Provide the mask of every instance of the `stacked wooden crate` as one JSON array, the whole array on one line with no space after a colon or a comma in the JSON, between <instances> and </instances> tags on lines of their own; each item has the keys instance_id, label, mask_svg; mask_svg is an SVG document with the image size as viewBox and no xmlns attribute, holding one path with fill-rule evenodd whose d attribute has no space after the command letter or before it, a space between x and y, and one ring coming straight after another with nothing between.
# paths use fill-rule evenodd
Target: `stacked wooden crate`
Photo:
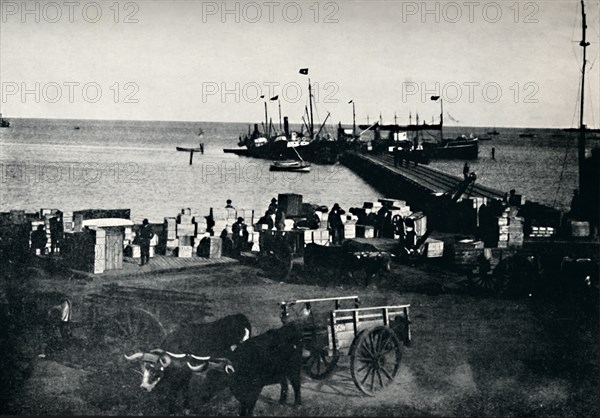
<instances>
[{"instance_id":1,"label":"stacked wooden crate","mask_svg":"<svg viewBox=\"0 0 600 418\"><path fill-rule=\"evenodd\" d=\"M299 194L287 193L283 194L278 194L278 207L282 209L286 214L287 217L296 217L302 215L302 202L303 196Z\"/></svg>"},{"instance_id":2,"label":"stacked wooden crate","mask_svg":"<svg viewBox=\"0 0 600 418\"><path fill-rule=\"evenodd\" d=\"M73 212L71 211L67 211L63 213L63 230L66 231L72 231L74 228Z\"/></svg>"},{"instance_id":3,"label":"stacked wooden crate","mask_svg":"<svg viewBox=\"0 0 600 418\"><path fill-rule=\"evenodd\" d=\"M537 238L544 237L552 237L556 232L556 228L549 226L532 226L531 228L531 232L530 237Z\"/></svg>"},{"instance_id":4,"label":"stacked wooden crate","mask_svg":"<svg viewBox=\"0 0 600 418\"><path fill-rule=\"evenodd\" d=\"M466 239L458 241L454 244L454 264L458 266L470 266L478 264L478 257L484 253L484 245L483 241L478 241L471 239Z\"/></svg>"},{"instance_id":5,"label":"stacked wooden crate","mask_svg":"<svg viewBox=\"0 0 600 418\"><path fill-rule=\"evenodd\" d=\"M91 228L85 232L91 235L94 244L93 253L93 260L90 260L91 271L95 274L103 273L106 268L106 259L105 255L106 241L106 231L101 228Z\"/></svg>"},{"instance_id":6,"label":"stacked wooden crate","mask_svg":"<svg viewBox=\"0 0 600 418\"><path fill-rule=\"evenodd\" d=\"M236 214L236 209L229 209L225 208L221 209L217 209L213 208L213 219L215 224L213 228L214 234L215 236L219 237L224 229L231 235L232 229L232 225L237 221Z\"/></svg>"},{"instance_id":7,"label":"stacked wooden crate","mask_svg":"<svg viewBox=\"0 0 600 418\"><path fill-rule=\"evenodd\" d=\"M523 222L524 221L522 217L515 216L509 217L508 234L508 247L514 247L519 248L523 246L524 239Z\"/></svg>"},{"instance_id":8,"label":"stacked wooden crate","mask_svg":"<svg viewBox=\"0 0 600 418\"><path fill-rule=\"evenodd\" d=\"M163 225L163 236L166 241L165 244L165 255L173 255L178 245L176 225L178 220L174 217L165 217Z\"/></svg>"},{"instance_id":9,"label":"stacked wooden crate","mask_svg":"<svg viewBox=\"0 0 600 418\"><path fill-rule=\"evenodd\" d=\"M392 218L397 215L401 216L403 218L410 216L412 213L410 206L407 205L406 201L402 200L386 198L381 198L377 200L383 205L389 207L392 213Z\"/></svg>"},{"instance_id":10,"label":"stacked wooden crate","mask_svg":"<svg viewBox=\"0 0 600 418\"><path fill-rule=\"evenodd\" d=\"M181 258L190 258L193 254L193 242L197 234L197 224L195 219L195 215L191 214L191 209L187 208L188 209L182 209L182 211L177 217L175 226L177 242L177 256Z\"/></svg>"},{"instance_id":11,"label":"stacked wooden crate","mask_svg":"<svg viewBox=\"0 0 600 418\"><path fill-rule=\"evenodd\" d=\"M427 219L426 215L422 212L415 212L408 216L408 218L413 220L415 225L415 232L418 237L420 237L424 235L427 229Z\"/></svg>"},{"instance_id":12,"label":"stacked wooden crate","mask_svg":"<svg viewBox=\"0 0 600 418\"><path fill-rule=\"evenodd\" d=\"M569 220L571 236L576 237L588 237L590 234L590 223L587 221Z\"/></svg>"},{"instance_id":13,"label":"stacked wooden crate","mask_svg":"<svg viewBox=\"0 0 600 418\"><path fill-rule=\"evenodd\" d=\"M428 238L425 242L425 254L427 258L439 258L443 256L444 248L444 241L438 240L432 238Z\"/></svg>"},{"instance_id":14,"label":"stacked wooden crate","mask_svg":"<svg viewBox=\"0 0 600 418\"><path fill-rule=\"evenodd\" d=\"M517 208L513 207L507 207L503 212L501 216L497 218L498 228L498 248L518 247L522 247L524 238L523 227L523 218L518 216L517 215Z\"/></svg>"},{"instance_id":15,"label":"stacked wooden crate","mask_svg":"<svg viewBox=\"0 0 600 418\"><path fill-rule=\"evenodd\" d=\"M356 238L357 217L353 215L348 215L343 217L344 227L344 238L347 239L351 239Z\"/></svg>"}]
</instances>

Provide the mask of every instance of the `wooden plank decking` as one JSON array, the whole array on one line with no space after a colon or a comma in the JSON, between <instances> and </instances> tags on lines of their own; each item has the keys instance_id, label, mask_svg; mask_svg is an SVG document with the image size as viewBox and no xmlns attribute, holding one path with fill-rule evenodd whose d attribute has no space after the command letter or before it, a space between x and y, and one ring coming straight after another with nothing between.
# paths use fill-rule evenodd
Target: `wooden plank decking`
<instances>
[{"instance_id":1,"label":"wooden plank decking","mask_svg":"<svg viewBox=\"0 0 600 418\"><path fill-rule=\"evenodd\" d=\"M86 276L95 279L128 277L140 275L193 270L211 266L235 264L239 261L225 256L219 259L211 259L200 257L182 258L170 256L158 255L151 258L149 264L142 266L139 265L139 258L135 259L128 257L124 257L123 264L123 268L118 270L109 270L99 274L95 274L87 272L76 271L77 274Z\"/></svg>"},{"instance_id":2,"label":"wooden plank decking","mask_svg":"<svg viewBox=\"0 0 600 418\"><path fill-rule=\"evenodd\" d=\"M401 176L405 181L430 193L444 193L456 187L464 179L460 177L449 175L438 170L420 164L416 166L411 162L408 166L398 167L394 167L393 155L367 155L353 152L353 156L361 159L384 169L394 176ZM484 197L494 199L503 199L505 194L504 192L484 186L475 182L469 194L474 197Z\"/></svg>"}]
</instances>

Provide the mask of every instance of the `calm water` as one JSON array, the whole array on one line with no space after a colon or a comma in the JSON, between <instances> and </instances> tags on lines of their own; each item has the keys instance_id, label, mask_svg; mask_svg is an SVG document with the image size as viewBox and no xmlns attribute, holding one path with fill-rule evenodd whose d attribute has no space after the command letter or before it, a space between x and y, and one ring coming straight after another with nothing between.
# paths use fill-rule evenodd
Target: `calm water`
<instances>
[{"instance_id":1,"label":"calm water","mask_svg":"<svg viewBox=\"0 0 600 418\"><path fill-rule=\"evenodd\" d=\"M134 219L147 217L152 221L161 222L164 216L172 216L185 206L207 214L209 207L223 207L227 198L232 199L235 207L265 210L271 198L280 193L290 192L302 194L305 201L331 206L335 201L345 208L377 198L380 194L344 166L314 166L310 174L268 172L269 162L222 153L224 147L236 147L237 136L248 128L246 124L228 123L155 122L12 119L13 128L0 130L0 210L21 209L37 211L41 208L60 208L65 211L92 208L131 208ZM520 129L497 129L501 134L490 141L481 141L479 161L470 162L471 170L477 172L480 183L503 190L515 189L529 199L560 207L566 207L577 182L576 136L556 130L535 130L536 138L519 138ZM201 141L205 143L205 155L195 154L193 166L188 165L189 154L175 151L175 146L194 146ZM435 161L431 166L455 175L462 175L462 161ZM449 136L459 133L485 134L485 129L450 128L444 131ZM491 147L496 148L496 160L491 159ZM196 136L200 127L204 130L204 138Z\"/></svg>"}]
</instances>

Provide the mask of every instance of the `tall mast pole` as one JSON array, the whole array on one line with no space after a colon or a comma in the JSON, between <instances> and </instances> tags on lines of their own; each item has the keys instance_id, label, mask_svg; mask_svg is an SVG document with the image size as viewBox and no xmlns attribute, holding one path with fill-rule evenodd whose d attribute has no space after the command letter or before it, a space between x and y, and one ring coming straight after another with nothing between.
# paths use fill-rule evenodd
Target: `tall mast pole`
<instances>
[{"instance_id":1,"label":"tall mast pole","mask_svg":"<svg viewBox=\"0 0 600 418\"><path fill-rule=\"evenodd\" d=\"M352 102L353 108L353 138L357 137L356 136L356 128L355 111L355 105L354 101Z\"/></svg>"},{"instance_id":2,"label":"tall mast pole","mask_svg":"<svg viewBox=\"0 0 600 418\"><path fill-rule=\"evenodd\" d=\"M441 111L440 118L440 133L441 139L443 142L444 137L443 136L443 100L440 96Z\"/></svg>"},{"instance_id":3,"label":"tall mast pole","mask_svg":"<svg viewBox=\"0 0 600 418\"><path fill-rule=\"evenodd\" d=\"M267 135L267 140L270 136L271 135L267 133L268 128L269 130L268 119L267 105L266 98L264 103L265 113L265 135Z\"/></svg>"},{"instance_id":4,"label":"tall mast pole","mask_svg":"<svg viewBox=\"0 0 600 418\"><path fill-rule=\"evenodd\" d=\"M280 101L278 98L279 115L279 124L280 132L282 129L282 124L281 107Z\"/></svg>"},{"instance_id":5,"label":"tall mast pole","mask_svg":"<svg viewBox=\"0 0 600 418\"><path fill-rule=\"evenodd\" d=\"M312 93L310 79L309 77L308 81L309 97L310 117L309 123L310 125L310 138L313 139L314 132L313 131L313 118L312 99Z\"/></svg>"},{"instance_id":6,"label":"tall mast pole","mask_svg":"<svg viewBox=\"0 0 600 418\"><path fill-rule=\"evenodd\" d=\"M584 103L585 81L586 59L586 49L590 44L586 40L586 16L584 6L584 0L581 0L582 16L582 40L579 45L583 48L583 57L582 70L581 87L580 110L580 127L578 142L578 154L579 176L579 189L581 190L583 182L583 165L585 158L585 136L584 113Z\"/></svg>"}]
</instances>

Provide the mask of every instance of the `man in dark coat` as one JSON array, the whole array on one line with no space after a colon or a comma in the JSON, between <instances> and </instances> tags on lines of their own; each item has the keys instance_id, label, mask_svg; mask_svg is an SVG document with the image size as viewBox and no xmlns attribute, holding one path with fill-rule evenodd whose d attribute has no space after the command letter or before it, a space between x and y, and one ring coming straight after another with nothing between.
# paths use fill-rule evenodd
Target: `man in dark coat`
<instances>
[{"instance_id":1,"label":"man in dark coat","mask_svg":"<svg viewBox=\"0 0 600 418\"><path fill-rule=\"evenodd\" d=\"M277 198L272 198L268 208L268 210L272 212L272 213L276 213L278 208Z\"/></svg>"},{"instance_id":2,"label":"man in dark coat","mask_svg":"<svg viewBox=\"0 0 600 418\"><path fill-rule=\"evenodd\" d=\"M344 238L344 225L341 216L346 213L340 208L339 204L335 203L329 215L328 219L332 237L333 244L341 244Z\"/></svg>"},{"instance_id":3,"label":"man in dark coat","mask_svg":"<svg viewBox=\"0 0 600 418\"><path fill-rule=\"evenodd\" d=\"M141 255L141 259L140 266L143 266L144 264L148 264L149 260L149 254L150 242L154 235L152 228L149 224L147 219L144 219L139 235L139 239Z\"/></svg>"},{"instance_id":4,"label":"man in dark coat","mask_svg":"<svg viewBox=\"0 0 600 418\"><path fill-rule=\"evenodd\" d=\"M246 250L246 245L248 241L249 234L247 230L247 226L244 222L244 217L238 217L237 222L232 225L232 236L234 247L237 252L244 250Z\"/></svg>"},{"instance_id":5,"label":"man in dark coat","mask_svg":"<svg viewBox=\"0 0 600 418\"><path fill-rule=\"evenodd\" d=\"M31 233L31 249L33 254L36 255L36 250L40 250L40 254L43 255L47 241L46 233L43 225L38 225L37 230Z\"/></svg>"},{"instance_id":6,"label":"man in dark coat","mask_svg":"<svg viewBox=\"0 0 600 418\"><path fill-rule=\"evenodd\" d=\"M62 219L60 211L56 217L50 219L51 248L51 253L54 254L60 247L60 243L63 237L63 226Z\"/></svg>"},{"instance_id":7,"label":"man in dark coat","mask_svg":"<svg viewBox=\"0 0 600 418\"><path fill-rule=\"evenodd\" d=\"M273 229L274 223L273 224L272 214L268 209L265 213L265 215L258 220L257 225L259 225L259 229L260 229L260 225L267 225L267 230L269 230Z\"/></svg>"}]
</instances>

